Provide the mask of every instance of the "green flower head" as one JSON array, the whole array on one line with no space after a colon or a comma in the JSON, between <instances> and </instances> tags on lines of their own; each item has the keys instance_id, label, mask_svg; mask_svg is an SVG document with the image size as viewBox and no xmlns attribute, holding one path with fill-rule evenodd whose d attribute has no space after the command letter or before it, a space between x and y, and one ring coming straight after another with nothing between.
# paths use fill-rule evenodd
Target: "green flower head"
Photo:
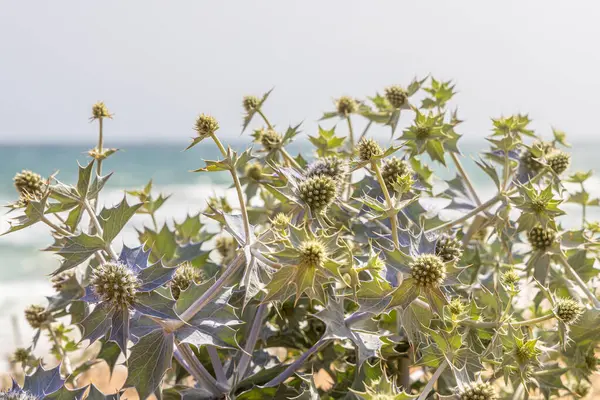
<instances>
[{"instance_id":1,"label":"green flower head","mask_svg":"<svg viewBox=\"0 0 600 400\"><path fill-rule=\"evenodd\" d=\"M105 102L96 102L92 107L92 115L91 119L112 118L112 113L111 115L107 107L104 103Z\"/></svg>"},{"instance_id":2,"label":"green flower head","mask_svg":"<svg viewBox=\"0 0 600 400\"><path fill-rule=\"evenodd\" d=\"M179 266L174 276L170 283L171 291L173 295L174 299L178 299L181 293L187 289L192 283L200 283L202 275L199 269L194 267L188 261Z\"/></svg>"},{"instance_id":3,"label":"green flower head","mask_svg":"<svg viewBox=\"0 0 600 400\"><path fill-rule=\"evenodd\" d=\"M476 383L472 383L467 387L459 394L460 400L495 400L496 398L495 392L492 384L488 382L485 383L481 382Z\"/></svg>"},{"instance_id":4,"label":"green flower head","mask_svg":"<svg viewBox=\"0 0 600 400\"><path fill-rule=\"evenodd\" d=\"M520 277L516 270L514 268L510 268L502 274L501 279L504 284L510 286L517 287L519 283L520 279Z\"/></svg>"},{"instance_id":5,"label":"green flower head","mask_svg":"<svg viewBox=\"0 0 600 400\"><path fill-rule=\"evenodd\" d=\"M330 157L320 158L308 165L305 175L308 178L322 175L330 177L338 181L343 180L344 176L347 174L348 170L346 162L342 159L331 155Z\"/></svg>"},{"instance_id":6,"label":"green flower head","mask_svg":"<svg viewBox=\"0 0 600 400\"><path fill-rule=\"evenodd\" d=\"M52 318L50 314L46 311L45 307L38 305L31 305L25 309L25 317L30 326L34 329L42 328L52 322Z\"/></svg>"},{"instance_id":7,"label":"green flower head","mask_svg":"<svg viewBox=\"0 0 600 400\"><path fill-rule=\"evenodd\" d=\"M32 198L38 198L42 196L43 190L45 185L43 180L40 175L29 170L24 170L15 175L13 179L14 184L17 190L20 195L25 196Z\"/></svg>"},{"instance_id":8,"label":"green flower head","mask_svg":"<svg viewBox=\"0 0 600 400\"><path fill-rule=\"evenodd\" d=\"M369 139L363 138L358 144L358 151L359 157L361 161L371 161L375 157L381 156L384 152L377 142L373 139Z\"/></svg>"},{"instance_id":9,"label":"green flower head","mask_svg":"<svg viewBox=\"0 0 600 400\"><path fill-rule=\"evenodd\" d=\"M257 110L260 105L260 100L259 98L255 96L250 95L244 97L242 102L244 108L247 113L253 112L253 111Z\"/></svg>"},{"instance_id":10,"label":"green flower head","mask_svg":"<svg viewBox=\"0 0 600 400\"><path fill-rule=\"evenodd\" d=\"M270 152L276 150L280 148L283 142L283 138L281 134L272 129L268 129L262 131L260 135L260 143L263 145L264 149Z\"/></svg>"},{"instance_id":11,"label":"green flower head","mask_svg":"<svg viewBox=\"0 0 600 400\"><path fill-rule=\"evenodd\" d=\"M347 116L357 111L358 106L356 102L353 98L347 96L343 96L336 101L336 105L337 111L340 115Z\"/></svg>"},{"instance_id":12,"label":"green flower head","mask_svg":"<svg viewBox=\"0 0 600 400\"><path fill-rule=\"evenodd\" d=\"M314 212L318 213L327 209L332 204L336 197L338 188L337 182L331 177L324 175L317 175L319 176L314 176L300 183L298 187L299 195L300 199Z\"/></svg>"},{"instance_id":13,"label":"green flower head","mask_svg":"<svg viewBox=\"0 0 600 400\"><path fill-rule=\"evenodd\" d=\"M215 248L222 258L224 264L228 264L234 258L237 248L237 243L233 237L229 236L221 236L216 239Z\"/></svg>"},{"instance_id":14,"label":"green flower head","mask_svg":"<svg viewBox=\"0 0 600 400\"><path fill-rule=\"evenodd\" d=\"M571 298L559 298L556 303L554 311L556 316L566 324L571 324L577 321L584 311L585 307L580 303Z\"/></svg>"},{"instance_id":15,"label":"green flower head","mask_svg":"<svg viewBox=\"0 0 600 400\"><path fill-rule=\"evenodd\" d=\"M382 169L382 176L386 185L387 189L391 191L395 190L394 184L397 184L399 179L407 175L412 175L412 169L408 165L406 161L399 159L395 157L392 157L384 162Z\"/></svg>"},{"instance_id":16,"label":"green flower head","mask_svg":"<svg viewBox=\"0 0 600 400\"><path fill-rule=\"evenodd\" d=\"M566 171L569 167L571 158L569 154L558 150L547 156L546 160L549 167L558 175L559 175Z\"/></svg>"},{"instance_id":17,"label":"green flower head","mask_svg":"<svg viewBox=\"0 0 600 400\"><path fill-rule=\"evenodd\" d=\"M529 231L528 235L528 239L531 245L534 250L545 250L552 246L555 241L556 235L555 231L549 229L545 229L540 226L536 226Z\"/></svg>"},{"instance_id":18,"label":"green flower head","mask_svg":"<svg viewBox=\"0 0 600 400\"><path fill-rule=\"evenodd\" d=\"M466 306L464 302L463 302L461 298L453 298L448 305L449 312L453 315L459 315L463 314L466 310Z\"/></svg>"},{"instance_id":19,"label":"green flower head","mask_svg":"<svg viewBox=\"0 0 600 400\"><path fill-rule=\"evenodd\" d=\"M404 106L407 102L408 96L405 90L399 86L396 85L385 88L385 97L391 105L395 108L400 108Z\"/></svg>"},{"instance_id":20,"label":"green flower head","mask_svg":"<svg viewBox=\"0 0 600 400\"><path fill-rule=\"evenodd\" d=\"M254 181L260 181L262 177L262 173L263 169L261 164L257 163L250 163L245 167L245 171L244 172L245 176Z\"/></svg>"},{"instance_id":21,"label":"green flower head","mask_svg":"<svg viewBox=\"0 0 600 400\"><path fill-rule=\"evenodd\" d=\"M436 246L435 253L445 262L454 262L459 261L462 256L463 252L463 247L461 242L455 237L447 235L445 235L438 239Z\"/></svg>"},{"instance_id":22,"label":"green flower head","mask_svg":"<svg viewBox=\"0 0 600 400\"><path fill-rule=\"evenodd\" d=\"M212 135L219 129L219 125L217 120L213 116L202 114L196 118L195 129L200 137L208 136Z\"/></svg>"},{"instance_id":23,"label":"green flower head","mask_svg":"<svg viewBox=\"0 0 600 400\"><path fill-rule=\"evenodd\" d=\"M119 263L106 263L93 270L90 281L90 285L98 297L104 301L112 304L118 308L126 308L130 306L134 303L137 290L141 284L131 270L124 265Z\"/></svg>"},{"instance_id":24,"label":"green flower head","mask_svg":"<svg viewBox=\"0 0 600 400\"><path fill-rule=\"evenodd\" d=\"M415 280L417 286L424 288L436 288L440 286L446 277L446 267L441 257L431 254L425 254L417 257L410 265L412 278Z\"/></svg>"},{"instance_id":25,"label":"green flower head","mask_svg":"<svg viewBox=\"0 0 600 400\"><path fill-rule=\"evenodd\" d=\"M288 227L289 226L291 222L291 218L287 215L281 212L280 211L271 221L272 225L279 229L283 229Z\"/></svg>"},{"instance_id":26,"label":"green flower head","mask_svg":"<svg viewBox=\"0 0 600 400\"><path fill-rule=\"evenodd\" d=\"M325 262L327 258L327 252L326 248L320 241L316 240L307 240L302 243L299 250L300 255L299 258L299 266L302 268L323 268Z\"/></svg>"}]
</instances>

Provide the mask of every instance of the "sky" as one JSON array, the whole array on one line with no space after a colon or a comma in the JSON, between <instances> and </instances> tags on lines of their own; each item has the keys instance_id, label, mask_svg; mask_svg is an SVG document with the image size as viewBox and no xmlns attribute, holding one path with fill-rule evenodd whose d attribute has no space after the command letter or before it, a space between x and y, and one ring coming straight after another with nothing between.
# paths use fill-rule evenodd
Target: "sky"
<instances>
[{"instance_id":1,"label":"sky","mask_svg":"<svg viewBox=\"0 0 600 400\"><path fill-rule=\"evenodd\" d=\"M529 113L539 134L550 135L550 126L565 130L575 142L598 137L595 119L600 103L600 53L597 48L600 30L597 20L600 3L589 1L453 1L255 0L206 1L106 0L98 2L76 0L28 1L0 0L0 143L65 143L94 142L97 128L88 121L92 103L103 99L116 117L105 125L107 141L144 143L168 141L186 143L193 134L193 123L198 113L210 113L220 120L220 136L239 138L242 117L241 98L247 94L260 94L275 87L265 111L279 128L304 121L304 132L315 133L321 112L332 109L332 99L344 95L365 98L391 84L407 85L413 77L431 74L440 79L454 79L459 93L454 104L465 122L461 128L466 140L483 137L490 132L490 118L520 112Z\"/></svg>"}]
</instances>

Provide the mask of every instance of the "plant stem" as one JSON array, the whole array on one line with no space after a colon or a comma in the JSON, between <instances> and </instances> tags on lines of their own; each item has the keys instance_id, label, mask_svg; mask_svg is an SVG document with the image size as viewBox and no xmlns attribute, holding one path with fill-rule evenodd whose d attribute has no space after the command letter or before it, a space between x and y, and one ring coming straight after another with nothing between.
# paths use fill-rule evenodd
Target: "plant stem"
<instances>
[{"instance_id":1,"label":"plant stem","mask_svg":"<svg viewBox=\"0 0 600 400\"><path fill-rule=\"evenodd\" d=\"M240 204L240 208L243 220L245 235L245 244L249 244L250 236L250 226L246 206L240 181L239 180L235 166L231 166L230 170L234 183L238 197L238 200ZM227 152L221 142L213 132L211 136L214 141L224 157L227 157Z\"/></svg>"},{"instance_id":2,"label":"plant stem","mask_svg":"<svg viewBox=\"0 0 600 400\"><path fill-rule=\"evenodd\" d=\"M561 374L567 372L572 369L577 367L567 367L563 368L556 368L545 370L538 371L533 373L533 376L541 376L555 374Z\"/></svg>"},{"instance_id":3,"label":"plant stem","mask_svg":"<svg viewBox=\"0 0 600 400\"><path fill-rule=\"evenodd\" d=\"M350 114L346 118L347 123L349 131L349 134L350 150L352 156L354 153L355 145L354 136L354 132Z\"/></svg>"},{"instance_id":4,"label":"plant stem","mask_svg":"<svg viewBox=\"0 0 600 400\"><path fill-rule=\"evenodd\" d=\"M283 157L295 168L299 170L302 170L302 168L292 156L282 147L279 149Z\"/></svg>"},{"instance_id":5,"label":"plant stem","mask_svg":"<svg viewBox=\"0 0 600 400\"><path fill-rule=\"evenodd\" d=\"M250 362L262 325L264 316L267 309L267 303L262 303L257 309L254 318L253 323L246 342L243 353L240 359L237 370L237 380L240 381L243 379Z\"/></svg>"},{"instance_id":6,"label":"plant stem","mask_svg":"<svg viewBox=\"0 0 600 400\"><path fill-rule=\"evenodd\" d=\"M379 166L376 161L371 161L371 165L376 175L378 181L382 189L387 204L388 210L388 216L390 219L392 235L392 239L395 247L395 249L399 249L398 225L397 214L393 203L384 180L380 170Z\"/></svg>"},{"instance_id":7,"label":"plant stem","mask_svg":"<svg viewBox=\"0 0 600 400\"><path fill-rule=\"evenodd\" d=\"M486 210L500 200L500 194L496 195L487 201L463 216L455 220L450 221L436 227L429 229L427 233L445 229L461 223L467 220L481 212Z\"/></svg>"},{"instance_id":8,"label":"plant stem","mask_svg":"<svg viewBox=\"0 0 600 400\"><path fill-rule=\"evenodd\" d=\"M431 378L430 378L425 387L419 396L417 400L425 400L433 388L434 385L443 371L445 370L448 365L447 361L445 359L438 367L437 369Z\"/></svg>"},{"instance_id":9,"label":"plant stem","mask_svg":"<svg viewBox=\"0 0 600 400\"><path fill-rule=\"evenodd\" d=\"M232 277L241 267L245 265L244 260L244 253L240 252L236 257L229 265L216 282L199 298L190 305L180 316L180 321L177 321L173 324L169 328L173 331L184 325L203 308L217 297L220 291L229 281Z\"/></svg>"},{"instance_id":10,"label":"plant stem","mask_svg":"<svg viewBox=\"0 0 600 400\"><path fill-rule=\"evenodd\" d=\"M272 130L273 128L273 127L269 121L260 108L256 109L256 111L260 116L261 116L263 120L266 124L268 128Z\"/></svg>"},{"instance_id":11,"label":"plant stem","mask_svg":"<svg viewBox=\"0 0 600 400\"><path fill-rule=\"evenodd\" d=\"M592 292L587 285L570 265L565 255L561 253L559 256L559 260L565 269L572 277L578 285L583 291L590 300L595 308L600 309L600 302Z\"/></svg>"},{"instance_id":12,"label":"plant stem","mask_svg":"<svg viewBox=\"0 0 600 400\"><path fill-rule=\"evenodd\" d=\"M103 119L101 116L98 120L99 124L99 128L98 147L98 151L99 155L101 155L103 151ZM102 162L103 160L101 158L97 160L97 175L101 175L102 171Z\"/></svg>"},{"instance_id":13,"label":"plant stem","mask_svg":"<svg viewBox=\"0 0 600 400\"><path fill-rule=\"evenodd\" d=\"M210 358L214 370L217 381L220 385L225 387L229 386L222 364L217 351L215 347L208 345L206 348Z\"/></svg>"},{"instance_id":14,"label":"plant stem","mask_svg":"<svg viewBox=\"0 0 600 400\"><path fill-rule=\"evenodd\" d=\"M199 385L206 385L207 388L216 395L220 395L222 391L219 387L216 381L198 360L187 344L180 342L174 352L174 356L183 367L192 375Z\"/></svg>"},{"instance_id":15,"label":"plant stem","mask_svg":"<svg viewBox=\"0 0 600 400\"><path fill-rule=\"evenodd\" d=\"M511 326L516 327L532 325L549 320L556 317L551 313L535 318L527 320L514 322L510 323ZM461 324L468 326L479 328L495 328L499 327L504 323L501 321L485 322L481 322L470 320L466 320L461 322Z\"/></svg>"},{"instance_id":16,"label":"plant stem","mask_svg":"<svg viewBox=\"0 0 600 400\"><path fill-rule=\"evenodd\" d=\"M475 190L471 180L470 179L457 156L454 152L450 152L451 157L459 173L464 180L468 190L478 206L482 205L481 201Z\"/></svg>"},{"instance_id":17,"label":"plant stem","mask_svg":"<svg viewBox=\"0 0 600 400\"><path fill-rule=\"evenodd\" d=\"M71 363L58 338L50 325L47 329L62 359L61 361L63 365L65 370L64 372L68 375L72 374L73 370L72 369Z\"/></svg>"},{"instance_id":18,"label":"plant stem","mask_svg":"<svg viewBox=\"0 0 600 400\"><path fill-rule=\"evenodd\" d=\"M89 215L90 219L98 234L101 238L103 235L103 231L98 219L96 215L94 210L87 199L83 199L83 205ZM112 248L110 243L105 243L105 250L114 260L118 260L118 256Z\"/></svg>"},{"instance_id":19,"label":"plant stem","mask_svg":"<svg viewBox=\"0 0 600 400\"><path fill-rule=\"evenodd\" d=\"M51 221L45 216L42 216L40 220L50 227L63 236L71 236L70 232L55 224Z\"/></svg>"}]
</instances>

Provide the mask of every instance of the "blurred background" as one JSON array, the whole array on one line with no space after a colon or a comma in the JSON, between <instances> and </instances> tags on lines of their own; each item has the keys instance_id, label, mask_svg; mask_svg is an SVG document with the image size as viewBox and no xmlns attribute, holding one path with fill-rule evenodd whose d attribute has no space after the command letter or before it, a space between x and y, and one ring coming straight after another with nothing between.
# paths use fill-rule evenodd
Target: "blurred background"
<instances>
[{"instance_id":1,"label":"blurred background","mask_svg":"<svg viewBox=\"0 0 600 400\"><path fill-rule=\"evenodd\" d=\"M214 115L220 123L219 135L236 149L248 145L251 129L241 135L243 95L258 95L275 88L264 109L280 130L303 121L303 137L289 150L293 155L306 146L306 134L315 134L322 111L333 110L333 98L348 94L363 99L391 84L407 85L414 76L455 80L459 92L453 103L459 110L462 150L469 159L481 150L491 126L490 117L529 112L535 132L550 139L552 126L565 131L572 145L573 171L600 168L596 121L600 89L600 54L595 49L600 32L597 20L600 4L589 2L527 1L480 2L476 1L365 2L352 0L287 2L275 1L198 2L190 0L167 3L153 0L86 2L67 0L59 2L19 2L0 0L0 200L4 205L18 198L11 181L15 173L26 168L47 176L59 170L58 179L71 184L76 180L77 163L88 163L86 152L97 144L97 125L89 121L92 103L104 101L115 118L105 122L105 146L122 149L106 161L103 170L115 172L100 200L109 206L122 198L124 189L140 189L152 178L157 192L172 195L160 212L162 222L204 209L207 196L224 193L230 182L223 176L187 172L203 166L202 158L216 158L216 151L208 141L187 152L182 152L192 138L195 117L202 112ZM32 334L21 318L24 307L54 293L47 279L59 262L40 250L52 242L45 226L36 227L0 238L0 326L17 328L0 330L0 372L9 369L4 357ZM467 159L466 164L484 198L493 194L491 183ZM137 244L134 227L149 222L137 216L116 243ZM375 128L370 132L385 144L389 142L389 129ZM600 195L600 181L592 177L587 188L595 196ZM6 231L11 214L0 217L0 230ZM564 209L575 213L571 222L579 220L577 207ZM409 124L413 115L405 113L400 123ZM322 123L329 129L333 120ZM362 123L356 117L357 131ZM447 177L453 172L441 170Z\"/></svg>"}]
</instances>

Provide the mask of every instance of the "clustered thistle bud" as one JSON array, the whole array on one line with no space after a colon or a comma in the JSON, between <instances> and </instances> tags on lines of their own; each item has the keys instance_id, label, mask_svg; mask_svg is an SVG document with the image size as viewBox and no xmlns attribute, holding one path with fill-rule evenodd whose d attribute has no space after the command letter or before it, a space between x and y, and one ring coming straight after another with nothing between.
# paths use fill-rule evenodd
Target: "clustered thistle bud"
<instances>
[{"instance_id":1,"label":"clustered thistle bud","mask_svg":"<svg viewBox=\"0 0 600 400\"><path fill-rule=\"evenodd\" d=\"M496 396L494 390L493 385L488 382L485 383L481 382L476 383L472 383L462 391L459 396L461 400L495 400Z\"/></svg>"},{"instance_id":2,"label":"clustered thistle bud","mask_svg":"<svg viewBox=\"0 0 600 400\"><path fill-rule=\"evenodd\" d=\"M30 326L34 329L38 329L47 325L52 321L51 315L46 311L45 307L38 305L31 305L25 309L25 317Z\"/></svg>"},{"instance_id":3,"label":"clustered thistle bud","mask_svg":"<svg viewBox=\"0 0 600 400\"><path fill-rule=\"evenodd\" d=\"M395 108L399 108L405 105L408 97L406 92L399 86L396 85L385 88L385 96L389 103Z\"/></svg>"},{"instance_id":4,"label":"clustered thistle bud","mask_svg":"<svg viewBox=\"0 0 600 400\"><path fill-rule=\"evenodd\" d=\"M260 141L263 146L265 150L270 151L276 150L280 148L283 142L283 138L281 134L272 129L268 129L262 131L260 135Z\"/></svg>"},{"instance_id":5,"label":"clustered thistle bud","mask_svg":"<svg viewBox=\"0 0 600 400\"><path fill-rule=\"evenodd\" d=\"M530 362L535 360L540 353L540 350L534 345L530 342L525 342L521 344L517 343L514 349L515 358L516 357L520 364L526 364Z\"/></svg>"},{"instance_id":6,"label":"clustered thistle bud","mask_svg":"<svg viewBox=\"0 0 600 400\"><path fill-rule=\"evenodd\" d=\"M356 102L353 98L346 96L342 96L336 101L337 112L342 115L347 116L351 114L356 112L357 108L357 104Z\"/></svg>"},{"instance_id":7,"label":"clustered thistle bud","mask_svg":"<svg viewBox=\"0 0 600 400\"><path fill-rule=\"evenodd\" d=\"M53 277L52 276L51 282L54 289L58 292L62 291L62 290L67 282L75 275L75 271L73 270L69 270L61 273Z\"/></svg>"},{"instance_id":8,"label":"clustered thistle bud","mask_svg":"<svg viewBox=\"0 0 600 400\"><path fill-rule=\"evenodd\" d=\"M258 97L254 96L245 96L243 99L243 106L246 112L249 113L256 110L260 105L260 100Z\"/></svg>"},{"instance_id":9,"label":"clustered thistle bud","mask_svg":"<svg viewBox=\"0 0 600 400\"><path fill-rule=\"evenodd\" d=\"M262 165L258 163L249 163L245 168L245 176L252 180L257 181L261 180L262 176Z\"/></svg>"},{"instance_id":10,"label":"clustered thistle bud","mask_svg":"<svg viewBox=\"0 0 600 400\"><path fill-rule=\"evenodd\" d=\"M576 322L583 313L585 309L583 305L577 301L571 298L559 298L556 303L555 308L555 315L566 324L570 324Z\"/></svg>"},{"instance_id":11,"label":"clustered thistle bud","mask_svg":"<svg viewBox=\"0 0 600 400\"><path fill-rule=\"evenodd\" d=\"M419 140L424 140L428 138L432 132L431 127L421 125L417 125L415 131L416 138Z\"/></svg>"},{"instance_id":12,"label":"clustered thistle bud","mask_svg":"<svg viewBox=\"0 0 600 400\"><path fill-rule=\"evenodd\" d=\"M109 111L104 102L96 102L92 107L92 115L91 119L111 118L112 116Z\"/></svg>"},{"instance_id":13,"label":"clustered thistle bud","mask_svg":"<svg viewBox=\"0 0 600 400\"><path fill-rule=\"evenodd\" d=\"M209 136L215 133L219 129L219 125L217 120L213 117L205 114L201 114L201 115L197 117L194 129L195 129L200 137Z\"/></svg>"},{"instance_id":14,"label":"clustered thistle bud","mask_svg":"<svg viewBox=\"0 0 600 400\"><path fill-rule=\"evenodd\" d=\"M412 278L414 279L417 285L423 288L436 288L442 283L446 276L446 268L444 262L438 255L426 254L417 257L410 265Z\"/></svg>"},{"instance_id":15,"label":"clustered thistle bud","mask_svg":"<svg viewBox=\"0 0 600 400\"><path fill-rule=\"evenodd\" d=\"M279 212L271 221L273 226L274 226L279 229L283 229L287 227L288 227L291 222L291 218L287 215L283 213Z\"/></svg>"},{"instance_id":16,"label":"clustered thistle bud","mask_svg":"<svg viewBox=\"0 0 600 400\"><path fill-rule=\"evenodd\" d=\"M560 151L556 151L549 155L546 159L548 166L558 175L566 171L570 164L570 159L571 159L570 155L564 152Z\"/></svg>"},{"instance_id":17,"label":"clustered thistle bud","mask_svg":"<svg viewBox=\"0 0 600 400\"><path fill-rule=\"evenodd\" d=\"M398 179L406 175L412 174L412 170L404 160L399 159L395 157L393 157L387 160L386 160L382 168L382 176L388 190L394 190L394 184L398 182Z\"/></svg>"},{"instance_id":18,"label":"clustered thistle bud","mask_svg":"<svg viewBox=\"0 0 600 400\"><path fill-rule=\"evenodd\" d=\"M520 280L519 274L517 272L514 268L511 268L502 274L501 279L504 284L507 285L517 286Z\"/></svg>"},{"instance_id":19,"label":"clustered thistle bud","mask_svg":"<svg viewBox=\"0 0 600 400\"><path fill-rule=\"evenodd\" d=\"M444 235L438 239L438 241L436 244L435 253L445 262L454 262L458 261L462 257L463 251L463 247L461 242L455 237L447 235Z\"/></svg>"},{"instance_id":20,"label":"clustered thistle bud","mask_svg":"<svg viewBox=\"0 0 600 400\"><path fill-rule=\"evenodd\" d=\"M306 205L314 212L320 212L326 209L335 199L337 192L337 183L333 178L323 175L312 177L299 184L299 196Z\"/></svg>"},{"instance_id":21,"label":"clustered thistle bud","mask_svg":"<svg viewBox=\"0 0 600 400\"><path fill-rule=\"evenodd\" d=\"M554 231L550 229L545 229L540 226L536 226L529 231L528 235L528 239L531 245L534 250L544 250L550 247L554 243L556 235Z\"/></svg>"},{"instance_id":22,"label":"clustered thistle bud","mask_svg":"<svg viewBox=\"0 0 600 400\"><path fill-rule=\"evenodd\" d=\"M543 165L538 159L542 157L553 149L553 144L546 142L537 142L532 145L533 151L532 149L528 149L521 154L520 160L520 164L524 166L526 169L532 173L537 173L542 169Z\"/></svg>"},{"instance_id":23,"label":"clustered thistle bud","mask_svg":"<svg viewBox=\"0 0 600 400\"><path fill-rule=\"evenodd\" d=\"M373 139L369 139L363 138L358 144L358 149L359 157L361 161L371 161L375 157L380 156L384 153L382 149L377 142Z\"/></svg>"},{"instance_id":24,"label":"clustered thistle bud","mask_svg":"<svg viewBox=\"0 0 600 400\"><path fill-rule=\"evenodd\" d=\"M222 256L223 264L227 264L233 259L237 249L237 243L233 237L229 236L221 236L216 239L215 245L216 251Z\"/></svg>"},{"instance_id":25,"label":"clustered thistle bud","mask_svg":"<svg viewBox=\"0 0 600 400\"><path fill-rule=\"evenodd\" d=\"M330 177L338 181L342 181L348 170L346 162L338 157L331 156L324 158L320 158L314 161L308 165L305 175L308 179L309 178L322 175Z\"/></svg>"},{"instance_id":26,"label":"clustered thistle bud","mask_svg":"<svg viewBox=\"0 0 600 400\"><path fill-rule=\"evenodd\" d=\"M13 179L15 187L20 195L32 198L38 198L42 196L44 185L44 181L40 175L29 170L24 170L15 175Z\"/></svg>"},{"instance_id":27,"label":"clustered thistle bud","mask_svg":"<svg viewBox=\"0 0 600 400\"><path fill-rule=\"evenodd\" d=\"M453 298L450 302L448 306L449 312L453 315L459 315L465 312L466 309L465 304L460 298Z\"/></svg>"},{"instance_id":28,"label":"clustered thistle bud","mask_svg":"<svg viewBox=\"0 0 600 400\"><path fill-rule=\"evenodd\" d=\"M14 352L11 358L13 362L18 363L22 363L23 365L24 366L28 364L34 358L30 350L31 349L21 348L17 348Z\"/></svg>"},{"instance_id":29,"label":"clustered thistle bud","mask_svg":"<svg viewBox=\"0 0 600 400\"><path fill-rule=\"evenodd\" d=\"M199 269L195 268L188 262L187 262L179 266L170 283L171 291L173 298L177 300L182 292L186 290L190 286L192 282L197 284L201 281L202 275Z\"/></svg>"},{"instance_id":30,"label":"clustered thistle bud","mask_svg":"<svg viewBox=\"0 0 600 400\"><path fill-rule=\"evenodd\" d=\"M92 273L90 284L97 295L104 301L111 303L120 308L125 308L133 304L139 283L138 279L134 275L132 271L128 269L125 265L117 263L107 263L97 267Z\"/></svg>"},{"instance_id":31,"label":"clustered thistle bud","mask_svg":"<svg viewBox=\"0 0 600 400\"><path fill-rule=\"evenodd\" d=\"M309 240L302 243L299 250L300 254L299 261L299 265L303 268L323 268L327 255L326 250L323 244L316 240Z\"/></svg>"}]
</instances>

